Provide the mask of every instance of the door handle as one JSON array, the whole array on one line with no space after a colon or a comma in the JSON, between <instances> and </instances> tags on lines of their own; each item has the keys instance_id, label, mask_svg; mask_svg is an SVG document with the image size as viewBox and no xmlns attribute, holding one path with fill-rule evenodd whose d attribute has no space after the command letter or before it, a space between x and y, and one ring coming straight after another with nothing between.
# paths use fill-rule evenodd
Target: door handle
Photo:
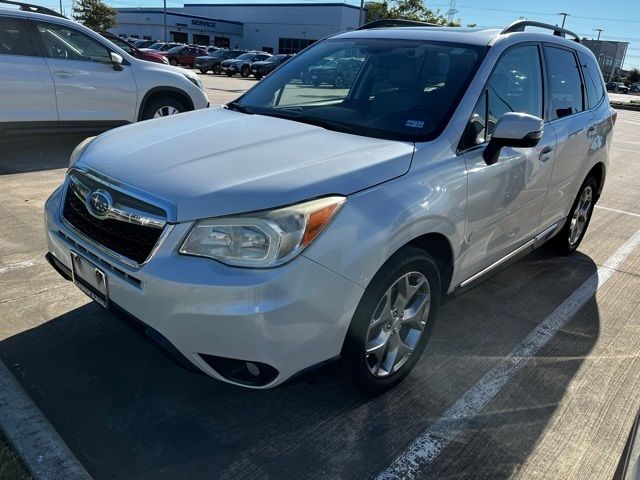
<instances>
[{"instance_id":1,"label":"door handle","mask_svg":"<svg viewBox=\"0 0 640 480\"><path fill-rule=\"evenodd\" d=\"M549 146L545 146L541 151L539 155L539 160L543 163L547 162L550 158L550 155L553 151L553 147Z\"/></svg>"}]
</instances>

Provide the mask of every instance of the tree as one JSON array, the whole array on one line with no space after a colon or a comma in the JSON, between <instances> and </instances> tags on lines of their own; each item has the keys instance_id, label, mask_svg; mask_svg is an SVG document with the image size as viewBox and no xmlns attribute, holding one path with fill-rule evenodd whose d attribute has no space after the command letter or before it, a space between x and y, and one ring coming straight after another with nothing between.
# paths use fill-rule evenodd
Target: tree
<instances>
[{"instance_id":1,"label":"tree","mask_svg":"<svg viewBox=\"0 0 640 480\"><path fill-rule=\"evenodd\" d=\"M631 83L633 83L640 82L640 69L637 68L633 68L629 73L628 77L627 75L627 80Z\"/></svg>"},{"instance_id":2,"label":"tree","mask_svg":"<svg viewBox=\"0 0 640 480\"><path fill-rule=\"evenodd\" d=\"M447 18L441 14L440 10L432 10L423 4L422 0L383 0L368 4L367 10L367 21L371 21L381 19L403 19L421 21L440 25L455 26L460 26L460 21L449 22Z\"/></svg>"},{"instance_id":3,"label":"tree","mask_svg":"<svg viewBox=\"0 0 640 480\"><path fill-rule=\"evenodd\" d=\"M73 19L96 31L107 31L117 25L117 14L116 10L105 3L101 0L77 0L74 5L73 10Z\"/></svg>"}]
</instances>

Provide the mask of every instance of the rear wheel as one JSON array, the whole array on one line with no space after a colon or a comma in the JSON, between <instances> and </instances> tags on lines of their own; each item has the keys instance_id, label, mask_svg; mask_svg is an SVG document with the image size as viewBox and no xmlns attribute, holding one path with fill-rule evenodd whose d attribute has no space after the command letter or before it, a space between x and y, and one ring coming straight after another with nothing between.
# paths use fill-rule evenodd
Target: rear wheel
<instances>
[{"instance_id":1,"label":"rear wheel","mask_svg":"<svg viewBox=\"0 0 640 480\"><path fill-rule=\"evenodd\" d=\"M552 246L556 252L564 255L573 253L578 247L583 239L591 219L596 200L598 185L597 181L593 176L589 176L582 185L572 206L571 212L562 229L551 241Z\"/></svg>"},{"instance_id":2,"label":"rear wheel","mask_svg":"<svg viewBox=\"0 0 640 480\"><path fill-rule=\"evenodd\" d=\"M208 71L208 69L206 68L199 68L199 69L202 74L206 74Z\"/></svg>"},{"instance_id":3,"label":"rear wheel","mask_svg":"<svg viewBox=\"0 0 640 480\"><path fill-rule=\"evenodd\" d=\"M226 75L230 77L233 76L233 72L232 72L229 70L227 70L226 73Z\"/></svg>"},{"instance_id":4,"label":"rear wheel","mask_svg":"<svg viewBox=\"0 0 640 480\"><path fill-rule=\"evenodd\" d=\"M221 66L218 64L213 66L212 70L214 74L220 74L221 72Z\"/></svg>"},{"instance_id":5,"label":"rear wheel","mask_svg":"<svg viewBox=\"0 0 640 480\"><path fill-rule=\"evenodd\" d=\"M142 119L144 120L174 115L186 111L186 108L183 103L176 99L171 97L162 97L149 103L145 108Z\"/></svg>"},{"instance_id":6,"label":"rear wheel","mask_svg":"<svg viewBox=\"0 0 640 480\"><path fill-rule=\"evenodd\" d=\"M260 79L264 77L263 76L259 74L255 74L254 76L256 80L262 80Z\"/></svg>"},{"instance_id":7,"label":"rear wheel","mask_svg":"<svg viewBox=\"0 0 640 480\"><path fill-rule=\"evenodd\" d=\"M390 258L375 276L367 288L355 312L342 350L341 367L342 375L346 383L369 395L379 394L397 385L413 368L421 355L431 334L439 309L441 287L439 270L433 258L421 250L414 247L405 247Z\"/></svg>"},{"instance_id":8,"label":"rear wheel","mask_svg":"<svg viewBox=\"0 0 640 480\"><path fill-rule=\"evenodd\" d=\"M244 78L246 78L250 76L250 68L248 65L244 65L241 69L241 76Z\"/></svg>"},{"instance_id":9,"label":"rear wheel","mask_svg":"<svg viewBox=\"0 0 640 480\"><path fill-rule=\"evenodd\" d=\"M178 63L176 59L172 58L169 61L170 65L174 66L178 66Z\"/></svg>"}]
</instances>

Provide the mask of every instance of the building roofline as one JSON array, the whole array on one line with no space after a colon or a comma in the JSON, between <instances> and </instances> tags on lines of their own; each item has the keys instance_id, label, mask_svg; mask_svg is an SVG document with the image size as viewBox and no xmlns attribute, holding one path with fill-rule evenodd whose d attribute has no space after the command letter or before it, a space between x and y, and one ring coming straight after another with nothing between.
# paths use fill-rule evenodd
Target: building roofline
<instances>
[{"instance_id":1,"label":"building roofline","mask_svg":"<svg viewBox=\"0 0 640 480\"><path fill-rule=\"evenodd\" d=\"M198 19L218 22L232 24L243 25L243 22L234 21L210 17L201 16L182 13L176 12L171 10L167 10L167 15L172 15L182 17ZM163 13L163 9L159 8L155 9L143 9L135 8L128 7L130 8L116 8L116 12L129 13Z\"/></svg>"},{"instance_id":2,"label":"building roofline","mask_svg":"<svg viewBox=\"0 0 640 480\"><path fill-rule=\"evenodd\" d=\"M248 3L240 2L235 3L211 3L201 4L185 3L183 7L198 7L202 6L207 7L214 7L218 6L229 7L239 6L246 7L259 7L263 6L270 7L276 6L281 7L289 7L293 6L298 7L306 7L329 6L336 6L360 10L359 6L338 2L312 3L300 3L294 2L290 3L286 3L267 2L263 3L247 2Z\"/></svg>"}]
</instances>

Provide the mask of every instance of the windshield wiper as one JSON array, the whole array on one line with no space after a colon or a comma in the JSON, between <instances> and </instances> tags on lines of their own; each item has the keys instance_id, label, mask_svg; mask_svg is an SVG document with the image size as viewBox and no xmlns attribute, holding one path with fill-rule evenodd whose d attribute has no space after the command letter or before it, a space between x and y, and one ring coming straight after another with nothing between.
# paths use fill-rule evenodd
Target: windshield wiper
<instances>
[{"instance_id":1,"label":"windshield wiper","mask_svg":"<svg viewBox=\"0 0 640 480\"><path fill-rule=\"evenodd\" d=\"M316 126L330 130L345 133L351 133L360 134L356 129L346 125L315 117L304 116L306 115L297 112L278 110L270 110L266 111L261 111L257 114L291 120Z\"/></svg>"},{"instance_id":2,"label":"windshield wiper","mask_svg":"<svg viewBox=\"0 0 640 480\"><path fill-rule=\"evenodd\" d=\"M226 104L226 108L228 109L237 111L241 113L249 114L253 114L253 112L249 111L246 107L240 104L236 101L233 101Z\"/></svg>"}]
</instances>

